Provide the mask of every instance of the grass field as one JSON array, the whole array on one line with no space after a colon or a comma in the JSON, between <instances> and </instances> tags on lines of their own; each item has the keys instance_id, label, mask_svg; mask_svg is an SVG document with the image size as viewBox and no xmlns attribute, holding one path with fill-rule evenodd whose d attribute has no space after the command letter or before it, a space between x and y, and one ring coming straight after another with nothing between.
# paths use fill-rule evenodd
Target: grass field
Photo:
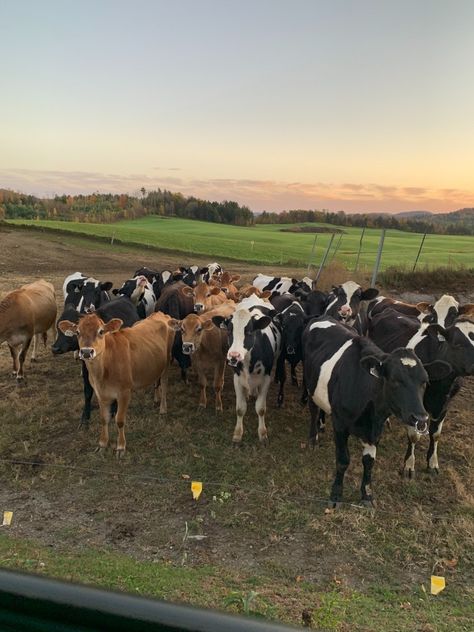
<instances>
[{"instance_id":1,"label":"grass field","mask_svg":"<svg viewBox=\"0 0 474 632\"><path fill-rule=\"evenodd\" d=\"M422 440L417 450L417 478L409 483L399 476L406 440L404 430L396 421L383 435L374 472L375 512L358 507L362 449L355 440L351 442L352 460L347 476L344 507L326 514L326 501L334 472L334 450L330 425L315 452L307 448L308 412L299 405L300 390L287 383L285 408L276 408L276 385L271 386L268 401L269 447L259 447L253 401L249 405L242 448L236 450L230 445L236 410L231 371L227 369L223 414L197 410L198 384L191 371L189 386L182 385L176 366L171 369L167 415L161 418L153 407L151 390L134 394L127 423L128 453L119 463L110 449L103 459L94 452L98 437L98 410L94 409L89 432L77 430L83 397L78 365L71 356L53 357L48 349L42 349L38 363L26 369L26 383L18 388L10 378L11 360L6 346L0 347L0 511L13 511L13 523L0 532L0 565L186 603L255 614L297 624L301 622L303 611L310 614L313 629L343 632L391 630L414 632L471 632L473 619L474 525L472 417L474 380L468 380L454 401L440 443L440 475L434 479L423 471L427 440ZM82 268L118 284L140 265L152 265L157 253L105 245L77 237L8 229L0 233L0 293L42 276L53 282L59 295L65 275ZM436 597L429 595L429 580L432 573L446 576L447 589ZM197 502L191 498L190 480L203 481L203 493ZM164 265L176 265L183 256L169 254L159 258Z\"/></svg>"},{"instance_id":2,"label":"grass field","mask_svg":"<svg viewBox=\"0 0 474 632\"><path fill-rule=\"evenodd\" d=\"M310 258L315 236L307 233L281 232L289 226L270 225L249 227L240 227L174 218L162 218L155 216L149 216L141 219L125 221L112 224L95 224L55 221L23 220L8 220L16 224L26 224L118 239L130 243L146 244L191 255L200 255L214 258L225 257L254 263L277 264L306 267ZM456 265L474 266L474 236L427 235L418 265L434 267ZM381 269L391 266L406 266L411 269L415 260L423 235L392 230L387 230L381 264ZM352 271L355 265L361 233L360 229L345 227L335 258ZM360 260L360 267L373 268L381 232L376 229L366 229ZM331 237L328 233L317 234L316 247L311 260L314 265L319 265ZM327 261L334 257L334 250L340 238L337 233Z\"/></svg>"}]
</instances>

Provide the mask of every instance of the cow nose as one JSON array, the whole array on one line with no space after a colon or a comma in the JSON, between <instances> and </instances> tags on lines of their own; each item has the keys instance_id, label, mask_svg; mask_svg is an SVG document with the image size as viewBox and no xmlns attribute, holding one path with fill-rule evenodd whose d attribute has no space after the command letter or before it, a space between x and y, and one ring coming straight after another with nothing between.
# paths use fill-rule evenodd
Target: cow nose
<instances>
[{"instance_id":1,"label":"cow nose","mask_svg":"<svg viewBox=\"0 0 474 632\"><path fill-rule=\"evenodd\" d=\"M53 345L52 344L51 349L52 353L55 355L62 353L60 347Z\"/></svg>"},{"instance_id":2,"label":"cow nose","mask_svg":"<svg viewBox=\"0 0 474 632\"><path fill-rule=\"evenodd\" d=\"M417 432L421 434L428 434L428 421L429 417L426 413L424 414L410 414L410 422L414 427Z\"/></svg>"},{"instance_id":3,"label":"cow nose","mask_svg":"<svg viewBox=\"0 0 474 632\"><path fill-rule=\"evenodd\" d=\"M79 358L83 360L93 359L95 355L95 350L92 348L81 348L79 354Z\"/></svg>"},{"instance_id":4,"label":"cow nose","mask_svg":"<svg viewBox=\"0 0 474 632\"><path fill-rule=\"evenodd\" d=\"M189 355L193 353L194 351L194 344L192 343L183 343L182 348L182 350L184 354Z\"/></svg>"},{"instance_id":5,"label":"cow nose","mask_svg":"<svg viewBox=\"0 0 474 632\"><path fill-rule=\"evenodd\" d=\"M351 307L349 306L343 306L337 311L343 316L347 316L351 314L352 312Z\"/></svg>"},{"instance_id":6,"label":"cow nose","mask_svg":"<svg viewBox=\"0 0 474 632\"><path fill-rule=\"evenodd\" d=\"M295 349L292 345L288 345L287 348L287 352L290 356L291 355L295 354Z\"/></svg>"},{"instance_id":7,"label":"cow nose","mask_svg":"<svg viewBox=\"0 0 474 632\"><path fill-rule=\"evenodd\" d=\"M199 313L203 310L204 305L200 303L196 303L195 306L195 310L198 314Z\"/></svg>"},{"instance_id":8,"label":"cow nose","mask_svg":"<svg viewBox=\"0 0 474 632\"><path fill-rule=\"evenodd\" d=\"M241 357L239 352L228 352L228 362L230 366L237 366L237 364L241 361Z\"/></svg>"},{"instance_id":9,"label":"cow nose","mask_svg":"<svg viewBox=\"0 0 474 632\"><path fill-rule=\"evenodd\" d=\"M226 287L221 287L221 290L226 294L228 293L229 289Z\"/></svg>"}]
</instances>

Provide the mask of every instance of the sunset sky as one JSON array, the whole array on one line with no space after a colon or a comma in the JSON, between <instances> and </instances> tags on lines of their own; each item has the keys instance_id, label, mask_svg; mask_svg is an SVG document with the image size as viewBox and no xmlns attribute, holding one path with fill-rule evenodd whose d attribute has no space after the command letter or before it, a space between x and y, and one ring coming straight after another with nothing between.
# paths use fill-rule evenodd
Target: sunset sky
<instances>
[{"instance_id":1,"label":"sunset sky","mask_svg":"<svg viewBox=\"0 0 474 632\"><path fill-rule=\"evenodd\" d=\"M474 204L474 4L472 0L180 0L175 2L155 0L0 0L2 35L0 39L0 186L36 194L104 192L130 192L161 187L214 200L233 199L254 209L323 208L348 211L453 210Z\"/></svg>"}]
</instances>

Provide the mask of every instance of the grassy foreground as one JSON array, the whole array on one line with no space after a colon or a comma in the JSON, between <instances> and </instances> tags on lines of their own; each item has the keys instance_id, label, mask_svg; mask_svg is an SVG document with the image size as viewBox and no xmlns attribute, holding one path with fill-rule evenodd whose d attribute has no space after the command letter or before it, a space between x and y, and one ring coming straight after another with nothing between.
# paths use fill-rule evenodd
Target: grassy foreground
<instances>
[{"instance_id":1,"label":"grassy foreground","mask_svg":"<svg viewBox=\"0 0 474 632\"><path fill-rule=\"evenodd\" d=\"M319 265L331 237L328 233L317 234L315 251L311 257L315 234L283 232L282 228L288 229L289 225L259 225L251 227L241 227L174 218L161 218L154 215L139 219L123 221L111 224L96 224L43 220L8 220L15 224L24 224L116 239L127 243L142 244L181 252L191 255L204 255L214 258L224 257L256 263L307 266L310 259L313 264ZM472 266L474 255L474 236L427 235L418 265L441 266L461 265ZM390 230L386 234L381 267L405 265L412 269L423 235ZM361 233L361 229L344 226L340 244L334 257L351 271L355 266ZM359 265L371 268L374 264L381 231L377 229L366 229ZM328 260L332 259L341 234L336 234ZM319 225L331 228L338 228L330 225Z\"/></svg>"},{"instance_id":2,"label":"grassy foreground","mask_svg":"<svg viewBox=\"0 0 474 632\"><path fill-rule=\"evenodd\" d=\"M239 574L210 566L197 568L136 560L116 553L85 548L76 552L47 547L30 541L19 541L1 533L0 538L0 563L2 567L19 570L108 589L121 590L134 594L254 616L260 616L294 624L300 622L303 609L311 619L311 627L327 630L423 630L427 632L437 630L468 630L474 614L473 604L468 605L461 596L451 595L430 596L428 584L416 587L411 595L399 592L391 587L371 585L359 590L345 586L336 578L325 591L317 590L312 584L297 577L285 583L279 580L276 586L274 578Z\"/></svg>"}]
</instances>

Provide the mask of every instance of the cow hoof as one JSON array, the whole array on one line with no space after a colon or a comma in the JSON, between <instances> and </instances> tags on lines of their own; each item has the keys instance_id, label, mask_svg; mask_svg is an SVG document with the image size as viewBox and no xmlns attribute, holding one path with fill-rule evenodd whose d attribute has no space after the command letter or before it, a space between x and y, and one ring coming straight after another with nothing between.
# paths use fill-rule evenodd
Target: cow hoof
<instances>
[{"instance_id":1,"label":"cow hoof","mask_svg":"<svg viewBox=\"0 0 474 632\"><path fill-rule=\"evenodd\" d=\"M268 437L261 437L263 438L259 438L260 444L263 447L268 447L269 443L269 441Z\"/></svg>"},{"instance_id":2,"label":"cow hoof","mask_svg":"<svg viewBox=\"0 0 474 632\"><path fill-rule=\"evenodd\" d=\"M115 455L117 460L120 460L124 458L125 454L125 449L119 449L117 448L115 452L117 453Z\"/></svg>"},{"instance_id":3,"label":"cow hoof","mask_svg":"<svg viewBox=\"0 0 474 632\"><path fill-rule=\"evenodd\" d=\"M375 509L376 506L373 498L364 498L366 499L362 499L361 502L362 506L368 509Z\"/></svg>"},{"instance_id":4,"label":"cow hoof","mask_svg":"<svg viewBox=\"0 0 474 632\"><path fill-rule=\"evenodd\" d=\"M402 475L405 480L409 481L414 480L415 476L415 471L414 469L404 468L402 472Z\"/></svg>"},{"instance_id":5,"label":"cow hoof","mask_svg":"<svg viewBox=\"0 0 474 632\"><path fill-rule=\"evenodd\" d=\"M235 437L232 441L232 444L233 448L240 448L242 444L241 443L241 439L235 439Z\"/></svg>"},{"instance_id":6,"label":"cow hoof","mask_svg":"<svg viewBox=\"0 0 474 632\"><path fill-rule=\"evenodd\" d=\"M432 468L428 466L426 472L430 475L434 475L438 476L439 474L439 468Z\"/></svg>"},{"instance_id":7,"label":"cow hoof","mask_svg":"<svg viewBox=\"0 0 474 632\"><path fill-rule=\"evenodd\" d=\"M103 458L105 457L106 451L106 449L108 448L99 446L95 448L94 452L96 453Z\"/></svg>"},{"instance_id":8,"label":"cow hoof","mask_svg":"<svg viewBox=\"0 0 474 632\"><path fill-rule=\"evenodd\" d=\"M328 509L332 510L339 509L342 501L330 499L328 502L327 507Z\"/></svg>"},{"instance_id":9,"label":"cow hoof","mask_svg":"<svg viewBox=\"0 0 474 632\"><path fill-rule=\"evenodd\" d=\"M37 361L37 359L33 357L31 357L30 360L31 363L36 363Z\"/></svg>"}]
</instances>

